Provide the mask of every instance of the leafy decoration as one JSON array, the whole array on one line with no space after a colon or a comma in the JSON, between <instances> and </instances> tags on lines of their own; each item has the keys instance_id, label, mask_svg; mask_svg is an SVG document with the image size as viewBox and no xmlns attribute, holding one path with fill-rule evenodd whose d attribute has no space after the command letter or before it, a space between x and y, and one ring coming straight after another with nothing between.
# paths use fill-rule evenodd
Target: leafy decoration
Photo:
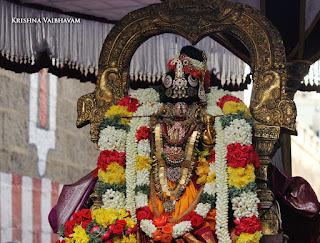
<instances>
[{"instance_id":1,"label":"leafy decoration","mask_svg":"<svg viewBox=\"0 0 320 243\"><path fill-rule=\"evenodd\" d=\"M110 118L106 118L102 121L100 123L100 130L102 130L109 126L112 126L116 128L114 129L122 129L128 132L130 130L130 126L121 122L121 117L117 115L114 116Z\"/></svg>"},{"instance_id":2,"label":"leafy decoration","mask_svg":"<svg viewBox=\"0 0 320 243\"><path fill-rule=\"evenodd\" d=\"M118 191L125 194L126 190L126 185L124 184L118 184L112 183L114 184L106 183L101 182L103 181L98 180L96 184L96 188L97 192L101 198L109 188L115 191Z\"/></svg>"}]
</instances>

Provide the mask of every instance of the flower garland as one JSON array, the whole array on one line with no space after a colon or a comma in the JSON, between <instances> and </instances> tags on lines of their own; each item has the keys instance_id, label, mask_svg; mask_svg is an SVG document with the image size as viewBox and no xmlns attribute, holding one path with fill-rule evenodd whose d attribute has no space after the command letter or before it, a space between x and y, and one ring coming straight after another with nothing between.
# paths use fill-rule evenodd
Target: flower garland
<instances>
[{"instance_id":1,"label":"flower garland","mask_svg":"<svg viewBox=\"0 0 320 243\"><path fill-rule=\"evenodd\" d=\"M78 229L86 224L82 222L77 225L69 221L64 225L70 231L68 236L81 239L85 242L89 242L87 237L96 232L107 234L103 240L111 239L115 242L135 242L133 225L137 221L142 231L155 241L169 242L174 238L178 238L191 231L200 227L210 210L216 208L216 232L219 242L231 242L228 230L228 207L229 193L235 218L237 242L258 242L261 237L261 228L258 216L258 201L254 180L254 169L260 166L259 162L252 143L252 127L251 116L247 107L238 99L222 91L212 88L207 97L207 111L210 115L217 116L215 124L216 136L216 144L208 162L204 157L200 157L196 172L199 177L197 184L204 184L203 191L195 210L187 215L177 224L168 223L168 218L163 215L157 218L153 216L148 205L148 197L150 192L151 150L150 141L151 137L150 124L150 116L159 111L162 105L159 101L159 95L154 89L130 90L128 95L117 104L111 107L106 114L106 119L101 123L99 145L101 150L95 174L98 178L96 189L103 202L102 208L94 211L91 227L89 232ZM119 235L121 226L106 214L114 215L116 210L129 210L126 223L130 226ZM113 231L117 225L118 231Z\"/></svg>"},{"instance_id":2,"label":"flower garland","mask_svg":"<svg viewBox=\"0 0 320 243\"><path fill-rule=\"evenodd\" d=\"M98 143L101 152L100 153L96 169L94 175L98 177L96 185L96 189L103 202L102 207L93 211L90 224L85 225L83 222L80 224L76 222L78 212L74 214L72 221L68 221L65 225L67 231L60 235L65 238L66 242L77 242L81 243L92 242L136 242L135 233L137 225L132 219L130 213L125 211L126 201L126 179L131 178L126 168L126 161L129 161L126 157L128 134L130 131L129 123L133 113L141 106L137 100L126 95L117 105L113 105L106 113L106 118L100 123L100 135ZM79 226L83 226L82 230Z\"/></svg>"},{"instance_id":3,"label":"flower garland","mask_svg":"<svg viewBox=\"0 0 320 243\"><path fill-rule=\"evenodd\" d=\"M220 118L218 117L215 123L216 136L215 155L216 172L217 180L216 178L217 184L217 191L216 214L216 233L217 237L220 242L231 242L231 239L229 235L228 228L228 183L227 164L227 160L226 158L227 152L225 144L225 138L220 121Z\"/></svg>"},{"instance_id":4,"label":"flower garland","mask_svg":"<svg viewBox=\"0 0 320 243\"><path fill-rule=\"evenodd\" d=\"M256 193L254 169L260 167L260 162L252 143L252 126L251 115L247 107L243 104L241 100L230 95L225 95L216 103L222 110L224 116L218 119L215 124L217 134L216 143L216 163L222 158L221 165L224 164L223 181L227 177L232 206L234 213L236 227L237 243L248 242L258 242L262 236L258 210L259 200ZM225 192L219 188L217 195L217 233L218 239L222 242L230 242L224 234L219 235L219 231L223 229L223 233L227 231L227 214L227 210L223 207L228 205L228 199L224 198ZM217 170L217 181L221 181L220 177ZM219 148L219 143L223 144L224 148ZM219 159L219 155L223 150L223 154ZM222 225L220 228L219 217ZM219 139L219 134L223 135ZM222 205L223 209L219 209Z\"/></svg>"},{"instance_id":5,"label":"flower garland","mask_svg":"<svg viewBox=\"0 0 320 243\"><path fill-rule=\"evenodd\" d=\"M108 243L115 242L137 242L135 234L137 228L137 224L131 219L130 214L123 209L113 210L115 209L109 209L99 208L101 209L96 209L91 212L89 209L83 209L73 214L72 219L68 220L65 225L61 225L59 228L58 233L63 239L62 241L56 241L58 242L75 243L104 242Z\"/></svg>"},{"instance_id":6,"label":"flower garland","mask_svg":"<svg viewBox=\"0 0 320 243\"><path fill-rule=\"evenodd\" d=\"M130 132L128 133L126 149L127 154L126 171L127 188L126 193L126 207L131 213L132 218L136 221L136 208L148 206L148 197L150 189L150 177L151 163L152 161L150 157L151 152L150 141L151 137L150 124L150 116L156 113L163 106L159 102L160 98L158 93L154 89L150 88L148 89L130 90L129 92L131 97L138 100L141 105L134 113L134 115L129 124L130 128Z\"/></svg>"}]
</instances>

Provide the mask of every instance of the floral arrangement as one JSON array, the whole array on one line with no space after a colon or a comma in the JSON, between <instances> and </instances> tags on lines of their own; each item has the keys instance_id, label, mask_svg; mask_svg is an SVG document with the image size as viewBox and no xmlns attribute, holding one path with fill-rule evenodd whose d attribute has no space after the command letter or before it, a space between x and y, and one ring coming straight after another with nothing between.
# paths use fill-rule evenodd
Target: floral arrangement
<instances>
[{"instance_id":1,"label":"floral arrangement","mask_svg":"<svg viewBox=\"0 0 320 243\"><path fill-rule=\"evenodd\" d=\"M104 242L108 243L115 242L113 243L119 242L130 243L137 242L135 234L136 233L137 225L131 218L129 212L127 212L123 209L119 209L117 210L100 208L95 210L91 213L90 209L83 209L73 214L72 219L68 220L65 225L60 226L58 233L63 240L57 242L74 243L93 243Z\"/></svg>"},{"instance_id":2,"label":"floral arrangement","mask_svg":"<svg viewBox=\"0 0 320 243\"><path fill-rule=\"evenodd\" d=\"M255 178L254 169L260 167L260 162L252 144L252 128L253 124L249 110L240 99L219 91L214 93L212 91L208 96L208 113L217 117L215 124L216 136L216 144L214 154L214 163L216 167L217 188L216 217L216 233L220 242L231 242L228 230L228 196L230 195L236 226L235 233L237 237L237 243L248 242L258 242L262 236L258 210L259 202L256 192Z\"/></svg>"},{"instance_id":3,"label":"floral arrangement","mask_svg":"<svg viewBox=\"0 0 320 243\"><path fill-rule=\"evenodd\" d=\"M207 97L207 112L216 118L214 127L216 131L216 144L209 157L199 156L196 171L198 177L197 184L204 185L200 199L194 210L175 224L169 222L166 216L155 217L151 212L148 200L150 192L150 176L152 165L150 139L151 141L150 116L158 112L162 106L159 95L155 90L151 89L132 90L117 104L113 106L107 111L105 119L100 125L100 138L98 142L101 151L99 157L95 174L98 178L96 185L96 189L103 202L103 206L99 209L93 211L89 218L79 217L81 211L74 214L73 219L68 221L65 225L61 235L66 242L130 242L136 242L135 231L138 224L142 231L156 242L168 242L202 226L210 210L215 212L215 229L219 242L231 242L228 226L228 205L230 199L232 206L236 227L237 242L258 242L262 235L258 212L259 201L257 197L254 170L261 165L252 145L252 122L249 110L240 99L232 96L226 92L212 88Z\"/></svg>"}]
</instances>

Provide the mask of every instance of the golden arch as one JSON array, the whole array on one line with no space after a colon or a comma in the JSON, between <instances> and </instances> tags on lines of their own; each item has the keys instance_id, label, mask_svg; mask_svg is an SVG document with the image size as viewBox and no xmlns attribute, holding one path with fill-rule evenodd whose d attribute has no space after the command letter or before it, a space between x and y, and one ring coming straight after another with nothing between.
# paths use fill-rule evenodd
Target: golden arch
<instances>
[{"instance_id":1,"label":"golden arch","mask_svg":"<svg viewBox=\"0 0 320 243\"><path fill-rule=\"evenodd\" d=\"M259 11L244 4L227 2L220 0L193 1L175 0L169 0L164 3L151 5L147 7L131 12L115 25L105 40L100 56L98 78L93 100L92 94L79 98L78 111L89 100L91 105L86 110L87 116L79 111L78 127L87 122L94 123L103 119L103 115L110 105L117 102L128 92L128 72L131 59L137 48L150 37L164 33L173 33L188 39L193 45L206 36L219 31L226 32L240 39L249 51L251 59L251 65L254 75L253 90L250 109L255 120L263 124L283 127L291 130L295 130L295 121L296 111L294 103L287 96L285 92L286 78L286 61L283 43L278 32L271 24Z\"/></svg>"}]
</instances>

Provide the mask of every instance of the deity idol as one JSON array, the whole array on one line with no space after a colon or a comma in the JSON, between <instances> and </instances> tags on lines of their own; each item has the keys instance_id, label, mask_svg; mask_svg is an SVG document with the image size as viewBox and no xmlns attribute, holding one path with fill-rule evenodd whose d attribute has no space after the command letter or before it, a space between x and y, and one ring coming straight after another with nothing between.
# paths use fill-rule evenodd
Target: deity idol
<instances>
[{"instance_id":1,"label":"deity idol","mask_svg":"<svg viewBox=\"0 0 320 243\"><path fill-rule=\"evenodd\" d=\"M186 46L167 63L169 70L163 82L164 89L162 93L151 88L135 90L130 90L129 94L107 111L105 120L100 123L100 138L98 144L101 151L96 170L75 184L67 187L63 190L57 206L50 214L52 226L55 230L60 225L59 234L68 242L258 242L262 236L258 209L259 199L257 199L254 170L261 165L252 143L252 130L253 124L249 110L241 100L221 90L210 88L210 78L208 74L205 53L191 46ZM89 193L94 205L87 198Z\"/></svg>"}]
</instances>

